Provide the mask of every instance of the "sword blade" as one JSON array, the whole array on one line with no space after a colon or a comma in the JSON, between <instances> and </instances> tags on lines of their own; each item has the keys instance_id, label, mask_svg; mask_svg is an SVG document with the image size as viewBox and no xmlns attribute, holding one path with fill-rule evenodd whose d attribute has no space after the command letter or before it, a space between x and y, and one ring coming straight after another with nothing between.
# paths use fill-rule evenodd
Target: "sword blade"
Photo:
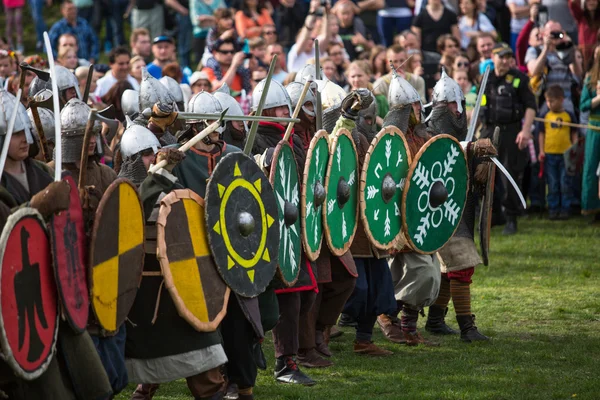
<instances>
[{"instance_id":1,"label":"sword blade","mask_svg":"<svg viewBox=\"0 0 600 400\"><path fill-rule=\"evenodd\" d=\"M59 95L54 60L52 49L49 37L47 32L44 32L43 36L47 54L50 72L52 78L53 107L55 122L55 147L54 152L55 158L55 175L54 180L57 182L62 179L62 156L61 133L60 108L59 99Z\"/></svg>"},{"instance_id":2,"label":"sword blade","mask_svg":"<svg viewBox=\"0 0 600 400\"><path fill-rule=\"evenodd\" d=\"M521 201L523 206L525 209L527 208L525 199L520 190L520 189L510 174L498 159L494 157L490 157L490 158L494 163L506 177L507 179L511 184L518 195Z\"/></svg>"},{"instance_id":3,"label":"sword blade","mask_svg":"<svg viewBox=\"0 0 600 400\"><path fill-rule=\"evenodd\" d=\"M481 107L481 102L486 88L488 77L490 72L490 68L489 64L485 71L484 75L482 79L481 84L477 98L477 101L472 115L471 120L466 139L467 142L471 142L473 138L477 123L478 119L479 112Z\"/></svg>"}]
</instances>

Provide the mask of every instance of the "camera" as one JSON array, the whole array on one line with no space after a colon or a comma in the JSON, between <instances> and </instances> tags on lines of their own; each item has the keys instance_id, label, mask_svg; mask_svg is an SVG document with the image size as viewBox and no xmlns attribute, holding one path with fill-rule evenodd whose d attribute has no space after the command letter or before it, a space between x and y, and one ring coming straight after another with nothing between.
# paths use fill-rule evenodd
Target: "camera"
<instances>
[{"instance_id":1,"label":"camera","mask_svg":"<svg viewBox=\"0 0 600 400\"><path fill-rule=\"evenodd\" d=\"M252 53L245 53L245 55L244 59L251 59L253 57Z\"/></svg>"},{"instance_id":2,"label":"camera","mask_svg":"<svg viewBox=\"0 0 600 400\"><path fill-rule=\"evenodd\" d=\"M557 31L551 31L550 34L551 38L556 39L563 39L564 37L564 36L563 32Z\"/></svg>"}]
</instances>

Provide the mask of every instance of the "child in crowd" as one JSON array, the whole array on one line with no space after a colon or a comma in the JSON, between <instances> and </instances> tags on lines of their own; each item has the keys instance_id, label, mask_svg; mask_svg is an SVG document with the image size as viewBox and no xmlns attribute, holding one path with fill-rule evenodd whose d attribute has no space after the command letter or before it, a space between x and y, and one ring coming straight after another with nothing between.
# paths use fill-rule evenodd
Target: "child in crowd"
<instances>
[{"instance_id":1,"label":"child in crowd","mask_svg":"<svg viewBox=\"0 0 600 400\"><path fill-rule=\"evenodd\" d=\"M577 129L564 125L563 122L576 123L577 119L573 113L565 110L563 103L565 97L563 89L557 85L552 85L546 89L545 98L548 110L539 116L547 121L538 123L540 150L538 160L543 164L548 187L547 202L549 210L549 219L554 220L560 219L564 220L569 218L570 214L571 198L569 177L565 167L564 154L577 139Z\"/></svg>"}]
</instances>

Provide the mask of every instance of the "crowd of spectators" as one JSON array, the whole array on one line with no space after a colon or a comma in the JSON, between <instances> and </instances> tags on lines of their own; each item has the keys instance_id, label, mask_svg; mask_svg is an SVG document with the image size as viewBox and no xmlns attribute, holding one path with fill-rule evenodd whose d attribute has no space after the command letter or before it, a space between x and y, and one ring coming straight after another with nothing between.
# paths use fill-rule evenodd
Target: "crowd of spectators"
<instances>
[{"instance_id":1,"label":"crowd of spectators","mask_svg":"<svg viewBox=\"0 0 600 400\"><path fill-rule=\"evenodd\" d=\"M138 89L144 68L157 79L166 74L189 86L190 93L215 90L226 82L235 97L243 104L266 73L273 57L277 56L273 79L286 83L306 64L314 62L316 44L318 39L320 63L325 78L348 90L364 87L371 89L377 100L379 117L384 118L388 110L387 93L393 68L416 88L425 104L431 101L432 89L443 70L460 84L466 98L466 109L470 118L475 103L481 77L487 66L494 67L493 50L497 43L504 42L511 46L510 66L528 75L537 103L537 117L583 124L589 128L567 128L568 139L557 142L552 139L556 126L540 121L536 123L527 150L530 154L523 192L529 197L531 210L556 210L557 192L561 218L566 218L565 205L571 211L600 215L597 172L600 159L600 135L595 128L600 125L600 93L596 90L600 71L600 19L597 0L209 0L65 0L54 6L50 0L3 0L5 12L5 35L0 41L0 76L8 90L16 88L17 61L36 52L43 56L42 35L47 27L57 63L74 71L82 84L87 80L89 64L95 64L91 102L110 104L127 88ZM23 48L23 8L28 5L35 26L36 48ZM60 7L61 19L51 24L42 17L44 7Z\"/></svg>"}]
</instances>

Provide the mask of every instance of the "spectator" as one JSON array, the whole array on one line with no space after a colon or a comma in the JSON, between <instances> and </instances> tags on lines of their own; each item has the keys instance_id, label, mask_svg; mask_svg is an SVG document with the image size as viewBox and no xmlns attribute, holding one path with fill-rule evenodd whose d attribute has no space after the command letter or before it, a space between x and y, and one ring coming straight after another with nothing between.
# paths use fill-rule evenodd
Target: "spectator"
<instances>
[{"instance_id":1,"label":"spectator","mask_svg":"<svg viewBox=\"0 0 600 400\"><path fill-rule=\"evenodd\" d=\"M261 35L262 30L262 26L268 24L273 25L274 23L271 17L269 10L265 5L264 0L242 0L242 7L235 15L235 26L239 37L243 39L253 38Z\"/></svg>"},{"instance_id":2,"label":"spectator","mask_svg":"<svg viewBox=\"0 0 600 400\"><path fill-rule=\"evenodd\" d=\"M71 33L77 38L78 48L77 56L87 60L91 63L95 63L99 56L98 40L95 34L89 24L84 19L77 16L77 9L71 0L64 0L61 6L61 13L63 18L54 24L50 29L49 36L52 47L55 54L58 47L58 40L60 36L66 33Z\"/></svg>"},{"instance_id":3,"label":"spectator","mask_svg":"<svg viewBox=\"0 0 600 400\"><path fill-rule=\"evenodd\" d=\"M543 43L541 31L539 27L537 27L537 21L539 8L537 3L533 3L530 8L530 17L524 27L519 34L516 45L516 60L520 70L523 72L527 73L527 69L525 61L526 52L529 47L541 47Z\"/></svg>"},{"instance_id":4,"label":"spectator","mask_svg":"<svg viewBox=\"0 0 600 400\"><path fill-rule=\"evenodd\" d=\"M47 31L47 26L44 19L43 12L43 8L45 4L51 4L50 0L29 0L30 12L35 26L36 36L36 51L43 51L44 45L43 33Z\"/></svg>"},{"instance_id":5,"label":"spectator","mask_svg":"<svg viewBox=\"0 0 600 400\"><path fill-rule=\"evenodd\" d=\"M582 214L593 216L593 222L600 221L599 179L596 173L598 167L600 163L600 136L596 130L588 129L586 133L582 182L581 202ZM600 57L596 55L590 72L586 78L583 85L580 106L581 112L589 112L588 124L592 127L596 128L600 127Z\"/></svg>"},{"instance_id":6,"label":"spectator","mask_svg":"<svg viewBox=\"0 0 600 400\"><path fill-rule=\"evenodd\" d=\"M92 73L92 78L90 82L89 94L88 99L88 104L97 108L102 109L104 105L99 97L94 94L97 88L97 82L99 78L99 74L94 70ZM84 66L79 66L75 71L75 76L77 77L79 85L80 93L84 94L86 86L89 73L89 68Z\"/></svg>"},{"instance_id":7,"label":"spectator","mask_svg":"<svg viewBox=\"0 0 600 400\"><path fill-rule=\"evenodd\" d=\"M264 68L268 71L269 65L265 64L263 60L266 54L266 46L265 42L263 38L258 36L248 40L248 47L250 52L247 56L247 68L253 71L259 68Z\"/></svg>"},{"instance_id":8,"label":"spectator","mask_svg":"<svg viewBox=\"0 0 600 400\"><path fill-rule=\"evenodd\" d=\"M466 108L467 116L467 120L470 121L471 119L473 110L476 103L477 94L475 85L472 84L472 82L469 78L467 70L455 70L453 73L452 78L458 83L462 90L465 97Z\"/></svg>"},{"instance_id":9,"label":"spectator","mask_svg":"<svg viewBox=\"0 0 600 400\"><path fill-rule=\"evenodd\" d=\"M12 52L9 52L5 50L0 50L0 78L5 80L14 74L15 74L15 69L13 61L13 56Z\"/></svg>"},{"instance_id":10,"label":"spectator","mask_svg":"<svg viewBox=\"0 0 600 400\"><path fill-rule=\"evenodd\" d=\"M39 55L35 54L27 57L24 60L24 62L31 66L35 68L42 69L46 69L47 67L47 61Z\"/></svg>"},{"instance_id":11,"label":"spectator","mask_svg":"<svg viewBox=\"0 0 600 400\"><path fill-rule=\"evenodd\" d=\"M413 22L412 29L421 43L421 49L423 50L435 52L437 47L436 39L445 34L452 34L456 39L460 41L461 36L459 32L457 15L443 4L441 0L429 0L426 6L415 18Z\"/></svg>"},{"instance_id":12,"label":"spectator","mask_svg":"<svg viewBox=\"0 0 600 400\"><path fill-rule=\"evenodd\" d=\"M569 6L571 13L577 22L578 28L578 42L579 48L583 49L584 63L587 66L590 62L593 51L596 46L596 39L597 33L600 27L600 13L598 10L598 0L583 0L583 10L580 4L579 0L569 0Z\"/></svg>"},{"instance_id":13,"label":"spectator","mask_svg":"<svg viewBox=\"0 0 600 400\"><path fill-rule=\"evenodd\" d=\"M219 8L214 13L215 24L209 31L206 40L206 45L202 59L203 65L212 55L211 50L212 48L218 40L223 40L232 39L236 44L239 40L235 27L232 10L228 8Z\"/></svg>"},{"instance_id":14,"label":"spectator","mask_svg":"<svg viewBox=\"0 0 600 400\"><path fill-rule=\"evenodd\" d=\"M262 26L262 31L261 35L265 40L267 46L277 43L278 36L277 33L276 26L273 24L266 24Z\"/></svg>"},{"instance_id":15,"label":"spectator","mask_svg":"<svg viewBox=\"0 0 600 400\"><path fill-rule=\"evenodd\" d=\"M196 61L201 60L206 47L208 31L217 24L214 15L217 9L226 8L226 3L222 0L190 0L190 16L193 27L193 33L194 37L193 44L193 49ZM208 50L213 51L210 47Z\"/></svg>"},{"instance_id":16,"label":"spectator","mask_svg":"<svg viewBox=\"0 0 600 400\"><path fill-rule=\"evenodd\" d=\"M379 37L382 43L386 48L394 44L394 36L410 26L412 18L412 8L414 8L414 0L388 0L384 2L386 7L378 12L377 21Z\"/></svg>"},{"instance_id":17,"label":"spectator","mask_svg":"<svg viewBox=\"0 0 600 400\"><path fill-rule=\"evenodd\" d=\"M113 105L115 112L115 117L122 123L126 120L122 109L121 103L121 99L124 91L129 89L140 90L134 88L131 83L126 80L122 80L113 84L107 93L101 97L102 102L108 106Z\"/></svg>"},{"instance_id":18,"label":"spectator","mask_svg":"<svg viewBox=\"0 0 600 400\"><path fill-rule=\"evenodd\" d=\"M297 72L305 65L309 59L314 58L314 34L316 30L317 19L323 21L318 32L318 36L321 52L320 57L324 57L326 54L322 52L329 46L329 38L328 29L329 19L322 16L317 16L317 10L322 10L319 0L311 0L309 14L306 19L306 22L298 34L296 39L296 43L291 47L288 53L288 61L287 66L288 72ZM324 12L328 10L326 8Z\"/></svg>"},{"instance_id":19,"label":"spectator","mask_svg":"<svg viewBox=\"0 0 600 400\"><path fill-rule=\"evenodd\" d=\"M251 76L252 80L252 90L263 80L266 78L267 74L267 70L263 69L264 68L260 68L254 71L253 71Z\"/></svg>"},{"instance_id":20,"label":"spectator","mask_svg":"<svg viewBox=\"0 0 600 400\"><path fill-rule=\"evenodd\" d=\"M386 58L386 48L382 46L378 45L371 49L369 60L371 68L373 72L373 80L377 79L389 72L389 64Z\"/></svg>"},{"instance_id":21,"label":"spectator","mask_svg":"<svg viewBox=\"0 0 600 400\"><path fill-rule=\"evenodd\" d=\"M236 45L230 38L224 41L218 41L213 50L213 56L208 61L205 68L202 71L206 73L213 87L218 88L226 82L231 91L233 97L239 98L242 90L246 90L246 94L252 91L250 71L242 66L245 59L245 54L238 49Z\"/></svg>"},{"instance_id":22,"label":"spectator","mask_svg":"<svg viewBox=\"0 0 600 400\"><path fill-rule=\"evenodd\" d=\"M68 48L73 49L77 53L79 49L76 36L70 33L65 33L59 37L57 53L60 54L62 50ZM77 66L88 66L91 64L88 60L81 58L77 58Z\"/></svg>"},{"instance_id":23,"label":"spectator","mask_svg":"<svg viewBox=\"0 0 600 400\"><path fill-rule=\"evenodd\" d=\"M287 73L284 69L285 67L285 55L282 46L278 43L267 45L267 48L264 59L264 64L269 65L273 57L277 55L278 59L273 73L272 79L273 79L281 83L286 79Z\"/></svg>"},{"instance_id":24,"label":"spectator","mask_svg":"<svg viewBox=\"0 0 600 400\"><path fill-rule=\"evenodd\" d=\"M88 24L92 25L94 17L94 0L72 0L77 9L77 13L81 18L85 19Z\"/></svg>"},{"instance_id":25,"label":"spectator","mask_svg":"<svg viewBox=\"0 0 600 400\"><path fill-rule=\"evenodd\" d=\"M130 61L129 66L130 64L130 75L140 84L141 84L142 78L142 69L146 67L146 64L143 58L139 56L134 56Z\"/></svg>"},{"instance_id":26,"label":"spectator","mask_svg":"<svg viewBox=\"0 0 600 400\"><path fill-rule=\"evenodd\" d=\"M530 14L530 5L527 0L506 0L506 6L509 8L511 15L510 29L511 33L510 44L514 51L516 51L516 41L520 32L524 27Z\"/></svg>"},{"instance_id":27,"label":"spectator","mask_svg":"<svg viewBox=\"0 0 600 400\"><path fill-rule=\"evenodd\" d=\"M461 48L466 49L473 38L476 38L480 32L489 32L497 38L497 34L495 29L491 22L486 15L480 12L478 8L477 0L460 0L460 6L461 16L459 19L459 29L461 33Z\"/></svg>"},{"instance_id":28,"label":"spectator","mask_svg":"<svg viewBox=\"0 0 600 400\"><path fill-rule=\"evenodd\" d=\"M164 30L164 8L162 0L131 0L130 7L132 7L131 24L132 29L144 28L148 30L151 37L157 37L163 34Z\"/></svg>"},{"instance_id":29,"label":"spectator","mask_svg":"<svg viewBox=\"0 0 600 400\"><path fill-rule=\"evenodd\" d=\"M152 52L154 58L147 68L148 73L157 79L159 79L163 76L162 69L169 63L176 61L175 46L173 39L168 36L160 36L153 39ZM187 77L183 75L182 83L188 83Z\"/></svg>"},{"instance_id":30,"label":"spectator","mask_svg":"<svg viewBox=\"0 0 600 400\"><path fill-rule=\"evenodd\" d=\"M138 82L129 74L129 65L131 57L127 48L122 46L114 48L110 53L109 58L110 70L105 75L105 76L98 80L95 94L99 97L104 96L111 88L116 83L122 81L128 81L134 90L139 90L140 86Z\"/></svg>"},{"instance_id":31,"label":"spectator","mask_svg":"<svg viewBox=\"0 0 600 400\"><path fill-rule=\"evenodd\" d=\"M202 91L211 92L212 90L212 85L207 74L201 71L195 71L190 78L190 86L192 90L192 94L196 94Z\"/></svg>"},{"instance_id":32,"label":"spectator","mask_svg":"<svg viewBox=\"0 0 600 400\"><path fill-rule=\"evenodd\" d=\"M547 202L549 210L549 220L570 218L571 197L570 178L567 174L565 166L564 154L578 138L577 129L562 124L561 122L577 123L577 119L573 113L565 111L563 104L564 100L564 92L560 86L554 85L546 89L545 96L547 110L539 115L548 122L538 122L539 145L540 149L538 159L544 166L545 177L548 184Z\"/></svg>"},{"instance_id":33,"label":"spectator","mask_svg":"<svg viewBox=\"0 0 600 400\"><path fill-rule=\"evenodd\" d=\"M353 3L346 1L337 4L334 11L339 23L339 34L343 41L344 47L351 60L357 59L361 53L369 51L374 45L371 33L367 29L363 21L355 15L356 7Z\"/></svg>"},{"instance_id":34,"label":"spectator","mask_svg":"<svg viewBox=\"0 0 600 400\"><path fill-rule=\"evenodd\" d=\"M370 78L373 74L372 70L368 61L364 60L358 60L351 62L347 69L346 74L349 84L347 92L358 89L365 88L371 90L373 86L370 82Z\"/></svg>"},{"instance_id":35,"label":"spectator","mask_svg":"<svg viewBox=\"0 0 600 400\"><path fill-rule=\"evenodd\" d=\"M23 40L23 34L22 11L25 4L25 0L3 0L5 14L6 34L6 38L10 47L17 50L21 55L24 51ZM14 46L13 35L16 35L16 47Z\"/></svg>"},{"instance_id":36,"label":"spectator","mask_svg":"<svg viewBox=\"0 0 600 400\"><path fill-rule=\"evenodd\" d=\"M335 83L335 79L337 78L337 68L335 64L329 57L325 57L324 59L320 60L321 66L323 73L327 79Z\"/></svg>"},{"instance_id":37,"label":"spectator","mask_svg":"<svg viewBox=\"0 0 600 400\"><path fill-rule=\"evenodd\" d=\"M572 101L572 86L575 84L574 77L582 74L578 65L574 62L574 57L569 57L564 61L557 51L557 46L564 47L572 44L565 34L560 23L551 20L546 23L543 32L543 45L541 49L539 48L530 47L527 51L525 60L530 76L538 78L543 77L546 86L557 84L563 89L565 97L565 108L567 111L574 112L574 105Z\"/></svg>"},{"instance_id":38,"label":"spectator","mask_svg":"<svg viewBox=\"0 0 600 400\"><path fill-rule=\"evenodd\" d=\"M145 28L138 28L131 31L130 41L130 45L132 52L132 57L140 56L146 64L152 61L152 48L151 39L149 31Z\"/></svg>"},{"instance_id":39,"label":"spectator","mask_svg":"<svg viewBox=\"0 0 600 400\"><path fill-rule=\"evenodd\" d=\"M454 58L460 54L460 42L453 36L449 34L446 34L439 37L437 41L437 45L438 53L441 54L440 64L446 68L447 72L450 77L452 74L452 67L454 60Z\"/></svg>"},{"instance_id":40,"label":"spectator","mask_svg":"<svg viewBox=\"0 0 600 400\"><path fill-rule=\"evenodd\" d=\"M279 35L279 42L285 49L289 48L294 44L294 40L307 21L306 20L309 6L309 2L292 0L279 0L279 6L278 10L279 20L277 24Z\"/></svg>"},{"instance_id":41,"label":"spectator","mask_svg":"<svg viewBox=\"0 0 600 400\"><path fill-rule=\"evenodd\" d=\"M379 36L379 31L377 23L377 18L378 12L386 7L386 3L385 0L355 0L350 3L354 5L354 14L359 17L364 24L368 31L370 36L375 43L380 43L381 39Z\"/></svg>"},{"instance_id":42,"label":"spectator","mask_svg":"<svg viewBox=\"0 0 600 400\"><path fill-rule=\"evenodd\" d=\"M184 68L191 66L191 59L192 45L191 41L192 33L192 23L190 17L189 4L189 0L165 0L165 4L176 12L177 34L177 47L179 64Z\"/></svg>"},{"instance_id":43,"label":"spectator","mask_svg":"<svg viewBox=\"0 0 600 400\"><path fill-rule=\"evenodd\" d=\"M337 43L332 43L328 49L328 55L330 60L335 64L336 70L334 78L329 78L331 80L342 88L348 85L348 83L345 77L345 71L347 68L347 61L344 56L345 51L343 46Z\"/></svg>"},{"instance_id":44,"label":"spectator","mask_svg":"<svg viewBox=\"0 0 600 400\"><path fill-rule=\"evenodd\" d=\"M540 0L541 3L548 8L548 19L559 23L573 43L577 45L578 31L577 23L575 20L569 9L568 0Z\"/></svg>"},{"instance_id":45,"label":"spectator","mask_svg":"<svg viewBox=\"0 0 600 400\"><path fill-rule=\"evenodd\" d=\"M473 76L476 76L482 74L486 67L493 64L492 59L492 52L495 45L495 40L491 33L487 32L481 32L475 41L478 59L474 60L471 60L471 68Z\"/></svg>"},{"instance_id":46,"label":"spectator","mask_svg":"<svg viewBox=\"0 0 600 400\"><path fill-rule=\"evenodd\" d=\"M411 50L407 51L408 59L404 66L404 70L414 75L420 76L424 76L424 70L422 66L422 58L420 50L416 49Z\"/></svg>"},{"instance_id":47,"label":"spectator","mask_svg":"<svg viewBox=\"0 0 600 400\"><path fill-rule=\"evenodd\" d=\"M73 48L63 47L58 54L57 60L57 64L63 66L68 69L73 71L77 68L78 64L78 60L76 52Z\"/></svg>"},{"instance_id":48,"label":"spectator","mask_svg":"<svg viewBox=\"0 0 600 400\"><path fill-rule=\"evenodd\" d=\"M181 83L183 78L183 74L180 65L176 62L172 62L164 66L162 73L163 72L162 76L167 76L173 78L177 83Z\"/></svg>"}]
</instances>

